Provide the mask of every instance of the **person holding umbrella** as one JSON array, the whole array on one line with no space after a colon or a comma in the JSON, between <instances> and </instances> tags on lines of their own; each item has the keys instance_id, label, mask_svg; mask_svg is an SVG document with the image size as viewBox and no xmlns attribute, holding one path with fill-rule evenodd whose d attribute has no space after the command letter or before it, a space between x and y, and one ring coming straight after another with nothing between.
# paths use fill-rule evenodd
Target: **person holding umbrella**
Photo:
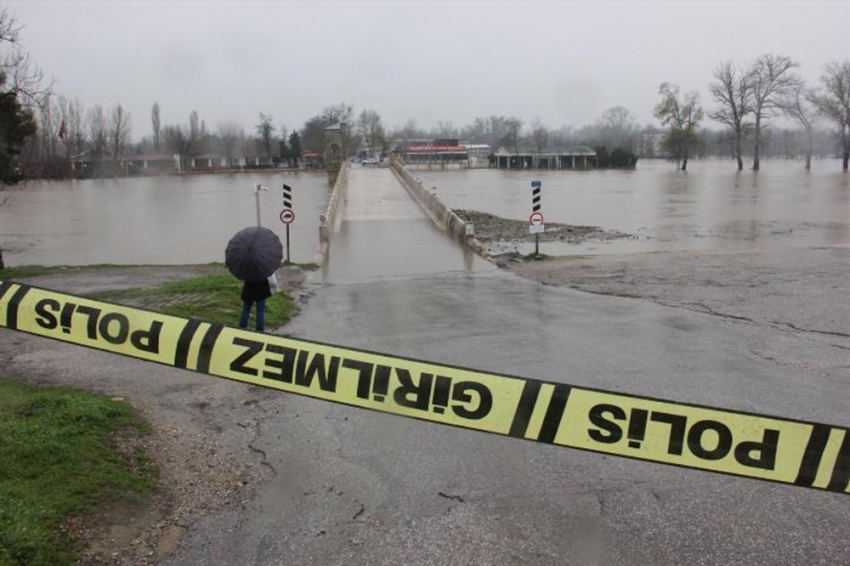
<instances>
[{"instance_id":1,"label":"person holding umbrella","mask_svg":"<svg viewBox=\"0 0 850 566\"><path fill-rule=\"evenodd\" d=\"M256 281L245 281L242 288L241 295L243 306L239 322L239 327L244 329L247 328L250 315L253 304L256 304L256 330L264 333L265 304L265 300L272 295L268 279L266 278Z\"/></svg>"},{"instance_id":2,"label":"person holding umbrella","mask_svg":"<svg viewBox=\"0 0 850 566\"><path fill-rule=\"evenodd\" d=\"M225 262L229 271L244 282L241 294L243 307L239 322L239 328L247 328L252 307L256 303L256 331L264 332L265 310L265 300L272 295L268 278L273 275L280 266L283 256L282 245L276 234L268 229L257 226L243 229L233 236L227 246L225 253Z\"/></svg>"}]
</instances>

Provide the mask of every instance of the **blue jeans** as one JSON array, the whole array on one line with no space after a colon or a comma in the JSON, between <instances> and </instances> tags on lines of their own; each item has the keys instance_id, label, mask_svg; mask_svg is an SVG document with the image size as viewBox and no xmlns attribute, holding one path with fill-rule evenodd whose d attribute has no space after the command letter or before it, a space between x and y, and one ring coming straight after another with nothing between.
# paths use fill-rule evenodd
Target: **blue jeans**
<instances>
[{"instance_id":1,"label":"blue jeans","mask_svg":"<svg viewBox=\"0 0 850 566\"><path fill-rule=\"evenodd\" d=\"M256 330L262 332L264 331L265 300L256 301ZM239 324L239 328L247 328L251 309L254 303L253 301L243 300L243 306Z\"/></svg>"}]
</instances>

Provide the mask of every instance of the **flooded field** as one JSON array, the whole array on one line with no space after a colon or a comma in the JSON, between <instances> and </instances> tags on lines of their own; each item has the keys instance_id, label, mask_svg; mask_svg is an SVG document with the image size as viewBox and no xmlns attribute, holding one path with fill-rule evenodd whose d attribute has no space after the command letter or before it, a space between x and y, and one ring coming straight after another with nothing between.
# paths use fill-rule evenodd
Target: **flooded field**
<instances>
[{"instance_id":1,"label":"flooded field","mask_svg":"<svg viewBox=\"0 0 850 566\"><path fill-rule=\"evenodd\" d=\"M628 239L577 244L546 244L542 252L555 255L585 253L621 253L695 249L744 250L776 246L850 246L850 176L841 172L839 160L815 161L812 171L806 172L798 161L767 161L760 172L735 172L733 162L691 162L687 173L676 171L673 164L659 160L643 160L635 171L506 171L502 170L414 171L450 208L478 210L513 219L527 219L531 211L531 180L542 181L542 208L546 221L594 226L631 233ZM534 245L528 242L520 251L530 252Z\"/></svg>"},{"instance_id":2,"label":"flooded field","mask_svg":"<svg viewBox=\"0 0 850 566\"><path fill-rule=\"evenodd\" d=\"M258 182L270 189L261 193L261 225L274 229L285 246L285 227L278 218L282 205L282 183L293 186L293 207L297 218L291 226L291 258L297 262L310 262L318 246L319 216L325 212L330 192L325 173L270 173L218 174L190 176L94 180L67 182L34 182L0 191L0 243L7 265L79 265L104 263L127 264L191 264L223 261L226 244L232 235L241 228L256 224L256 203L253 186Z\"/></svg>"},{"instance_id":3,"label":"flooded field","mask_svg":"<svg viewBox=\"0 0 850 566\"><path fill-rule=\"evenodd\" d=\"M678 172L666 161L641 161L636 171L502 171L498 170L414 171L449 207L485 211L510 219L526 220L531 211L531 180L540 180L543 185L543 211L547 221L600 227L629 233L631 238L575 244L546 243L540 250L551 255L617 253L699 249L746 250L778 246L850 246L850 176L841 172L839 161L815 161L813 171L806 173L799 162L769 161L758 174L751 171L736 172L731 162L692 162L687 173ZM324 173L263 173L33 183L0 191L0 242L7 265L78 265L104 263L131 264L174 264L222 261L225 245L234 232L257 221L253 183L259 182L271 189L261 193L262 224L275 230L284 240L285 228L277 217L281 207L281 184L293 185L296 220L290 229L293 261L310 262L317 247L319 217L325 210L330 191ZM532 251L531 238L519 251Z\"/></svg>"}]
</instances>

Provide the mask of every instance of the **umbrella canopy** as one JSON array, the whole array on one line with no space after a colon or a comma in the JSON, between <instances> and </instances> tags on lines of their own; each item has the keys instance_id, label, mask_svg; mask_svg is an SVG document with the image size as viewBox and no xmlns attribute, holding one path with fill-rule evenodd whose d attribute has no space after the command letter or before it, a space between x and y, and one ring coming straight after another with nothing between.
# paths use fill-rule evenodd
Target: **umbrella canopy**
<instances>
[{"instance_id":1,"label":"umbrella canopy","mask_svg":"<svg viewBox=\"0 0 850 566\"><path fill-rule=\"evenodd\" d=\"M259 281L268 277L279 268L283 257L283 249L279 238L271 229L260 227L249 227L241 230L234 235L228 243L225 253L226 266L234 276L244 281Z\"/></svg>"}]
</instances>

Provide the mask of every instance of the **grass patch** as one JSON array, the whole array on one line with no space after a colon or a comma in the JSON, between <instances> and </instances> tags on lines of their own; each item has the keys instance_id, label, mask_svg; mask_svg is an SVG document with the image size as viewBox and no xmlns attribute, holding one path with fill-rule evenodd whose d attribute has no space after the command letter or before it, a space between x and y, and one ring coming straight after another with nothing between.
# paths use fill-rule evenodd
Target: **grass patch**
<instances>
[{"instance_id":1,"label":"grass patch","mask_svg":"<svg viewBox=\"0 0 850 566\"><path fill-rule=\"evenodd\" d=\"M68 535L59 534L59 527L66 518L90 512L98 506L119 502L141 504L154 492L156 485L156 469L138 450L128 456L118 450L115 433L129 429L135 434L146 434L149 426L138 418L129 404L84 392L63 388L38 388L7 380L0 380L0 566L69 564L76 561L79 544Z\"/></svg>"},{"instance_id":2,"label":"grass patch","mask_svg":"<svg viewBox=\"0 0 850 566\"><path fill-rule=\"evenodd\" d=\"M218 273L169 283L152 289L133 289L100 293L97 298L143 307L170 315L193 318L233 326L237 325L242 306L241 295L242 282L236 279L228 273ZM267 328L274 328L282 326L291 319L292 301L280 293L276 293L266 301L265 323ZM254 309L250 324L253 325Z\"/></svg>"}]
</instances>

